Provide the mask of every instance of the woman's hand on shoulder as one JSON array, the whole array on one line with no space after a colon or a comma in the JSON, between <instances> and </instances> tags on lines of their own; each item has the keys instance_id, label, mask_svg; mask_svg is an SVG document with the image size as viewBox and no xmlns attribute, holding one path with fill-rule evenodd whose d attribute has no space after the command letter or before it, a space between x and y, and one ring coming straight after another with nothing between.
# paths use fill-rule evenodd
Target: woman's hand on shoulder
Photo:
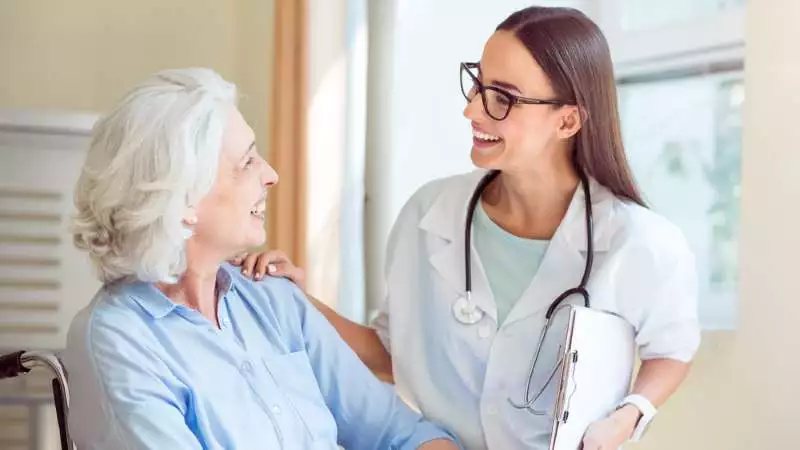
<instances>
[{"instance_id":1,"label":"woman's hand on shoulder","mask_svg":"<svg viewBox=\"0 0 800 450\"><path fill-rule=\"evenodd\" d=\"M296 284L301 290L305 291L305 273L303 269L295 266L283 251L277 249L262 252L250 253L245 252L234 257L229 262L234 265L242 267L242 274L256 281L262 280L264 276L282 277L287 278Z\"/></svg>"}]
</instances>

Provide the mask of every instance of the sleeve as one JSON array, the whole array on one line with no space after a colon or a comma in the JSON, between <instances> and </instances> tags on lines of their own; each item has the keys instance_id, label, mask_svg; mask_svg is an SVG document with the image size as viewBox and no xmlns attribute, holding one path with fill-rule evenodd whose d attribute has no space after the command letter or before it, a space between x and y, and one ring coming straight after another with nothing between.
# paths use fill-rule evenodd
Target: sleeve
<instances>
[{"instance_id":1,"label":"sleeve","mask_svg":"<svg viewBox=\"0 0 800 450\"><path fill-rule=\"evenodd\" d=\"M428 182L419 188L407 201L401 209L391 229L387 240L384 267L384 285L388 286L390 282L390 275L393 263L393 258L397 251L401 237L401 231L415 228L414 223L418 221L422 211L427 209L430 203L442 189L443 180L439 179ZM388 289L386 289L381 300L376 313L369 324L376 332L380 340L391 356L390 309L390 299Z\"/></svg>"},{"instance_id":2,"label":"sleeve","mask_svg":"<svg viewBox=\"0 0 800 450\"><path fill-rule=\"evenodd\" d=\"M179 389L158 357L141 344L142 338L123 320L86 320L89 326L71 330L65 361L68 367L71 396L70 413L70 429L77 448L93 450L117 450L121 449L142 450L159 449L194 450L203 448L187 425L184 416L184 407L178 396Z\"/></svg>"},{"instance_id":3,"label":"sleeve","mask_svg":"<svg viewBox=\"0 0 800 450\"><path fill-rule=\"evenodd\" d=\"M654 283L645 290L647 297L637 332L637 341L639 348L639 355L642 360L665 358L687 362L691 361L700 344L700 331L697 312L698 282L695 258L681 233L679 240L672 242L670 252L672 256L663 264L655 266L653 271Z\"/></svg>"},{"instance_id":4,"label":"sleeve","mask_svg":"<svg viewBox=\"0 0 800 450\"><path fill-rule=\"evenodd\" d=\"M401 222L410 205L406 205L401 212L398 218L391 229L387 243L384 267L384 289L383 297L378 307L376 315L370 322L370 327L374 329L378 337L388 353L391 355L391 346L390 321L389 314L390 308L388 291L385 286L389 283L389 276L391 264L391 258L396 252L399 230L402 226ZM409 199L409 204L413 201Z\"/></svg>"},{"instance_id":5,"label":"sleeve","mask_svg":"<svg viewBox=\"0 0 800 450\"><path fill-rule=\"evenodd\" d=\"M415 449L427 442L438 439L445 439L455 442L451 434L411 410L400 400L392 386L378 380L339 336L337 332L307 300L296 287L293 292L300 312L302 332L310 362L324 398L335 419L339 432L339 444L350 450L383 449L389 448L405 450Z\"/></svg>"}]
</instances>

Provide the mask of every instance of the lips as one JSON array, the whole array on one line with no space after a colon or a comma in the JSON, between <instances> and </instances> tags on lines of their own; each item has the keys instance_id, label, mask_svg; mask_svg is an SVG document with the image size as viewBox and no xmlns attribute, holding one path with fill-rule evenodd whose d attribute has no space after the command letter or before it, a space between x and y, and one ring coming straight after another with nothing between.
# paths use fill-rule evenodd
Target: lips
<instances>
[{"instance_id":1,"label":"lips","mask_svg":"<svg viewBox=\"0 0 800 450\"><path fill-rule=\"evenodd\" d=\"M263 221L265 219L266 203L266 193L253 207L250 211L250 214L256 218Z\"/></svg>"}]
</instances>

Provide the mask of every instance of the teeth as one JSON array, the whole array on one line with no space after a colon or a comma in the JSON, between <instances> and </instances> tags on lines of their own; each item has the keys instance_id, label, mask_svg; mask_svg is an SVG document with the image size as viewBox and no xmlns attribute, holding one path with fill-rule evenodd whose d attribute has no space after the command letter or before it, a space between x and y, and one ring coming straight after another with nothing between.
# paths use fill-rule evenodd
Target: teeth
<instances>
[{"instance_id":1,"label":"teeth","mask_svg":"<svg viewBox=\"0 0 800 450\"><path fill-rule=\"evenodd\" d=\"M478 138L482 140L491 141L498 141L502 138L495 136L473 129L473 136Z\"/></svg>"},{"instance_id":2,"label":"teeth","mask_svg":"<svg viewBox=\"0 0 800 450\"><path fill-rule=\"evenodd\" d=\"M265 217L266 203L262 198L262 201L257 204L251 209L250 214L263 220Z\"/></svg>"}]
</instances>

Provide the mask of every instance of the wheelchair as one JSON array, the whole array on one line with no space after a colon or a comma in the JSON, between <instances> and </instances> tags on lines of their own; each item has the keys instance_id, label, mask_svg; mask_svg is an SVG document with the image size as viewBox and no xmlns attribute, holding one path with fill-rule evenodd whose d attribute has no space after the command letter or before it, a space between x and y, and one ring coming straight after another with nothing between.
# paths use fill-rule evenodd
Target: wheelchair
<instances>
[{"instance_id":1,"label":"wheelchair","mask_svg":"<svg viewBox=\"0 0 800 450\"><path fill-rule=\"evenodd\" d=\"M67 420L69 405L69 393L66 373L63 365L55 353L42 351L27 351L22 350L0 356L0 380L17 377L27 374L34 368L42 367L49 370L53 375L51 382L53 397L55 405L60 437L61 450L76 450L70 438L68 429Z\"/></svg>"}]
</instances>

